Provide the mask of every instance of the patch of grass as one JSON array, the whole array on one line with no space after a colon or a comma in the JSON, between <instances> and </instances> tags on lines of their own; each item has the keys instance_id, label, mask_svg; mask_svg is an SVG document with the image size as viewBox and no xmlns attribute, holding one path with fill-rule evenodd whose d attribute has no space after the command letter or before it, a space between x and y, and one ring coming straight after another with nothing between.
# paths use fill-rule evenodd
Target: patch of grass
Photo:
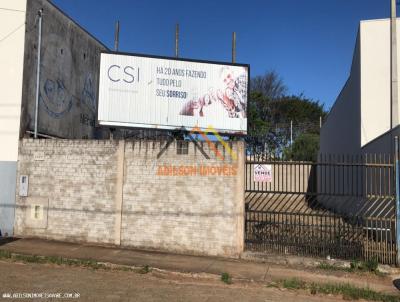
<instances>
[{"instance_id":1,"label":"patch of grass","mask_svg":"<svg viewBox=\"0 0 400 302\"><path fill-rule=\"evenodd\" d=\"M13 261L17 261L27 263L50 264L72 266L81 266L94 269L110 269L104 264L96 261L92 259L70 259L61 257L51 256L23 255L25 254L13 254L4 250L0 250L0 259L8 259Z\"/></svg>"},{"instance_id":2,"label":"patch of grass","mask_svg":"<svg viewBox=\"0 0 400 302\"><path fill-rule=\"evenodd\" d=\"M353 270L359 269L360 265L360 261L355 259L351 261L350 264L350 268Z\"/></svg>"},{"instance_id":3,"label":"patch of grass","mask_svg":"<svg viewBox=\"0 0 400 302\"><path fill-rule=\"evenodd\" d=\"M282 285L284 288L289 289L304 289L306 285L302 280L295 278L290 278L292 279L287 279L283 280Z\"/></svg>"},{"instance_id":4,"label":"patch of grass","mask_svg":"<svg viewBox=\"0 0 400 302\"><path fill-rule=\"evenodd\" d=\"M364 270L371 272L377 272L378 270L378 260L375 258L368 260L362 263Z\"/></svg>"},{"instance_id":5,"label":"patch of grass","mask_svg":"<svg viewBox=\"0 0 400 302\"><path fill-rule=\"evenodd\" d=\"M146 274L150 272L151 270L150 266L146 265L142 267L139 271L139 273L144 274Z\"/></svg>"},{"instance_id":6,"label":"patch of grass","mask_svg":"<svg viewBox=\"0 0 400 302\"><path fill-rule=\"evenodd\" d=\"M12 255L9 251L4 250L0 250L0 259L10 259Z\"/></svg>"},{"instance_id":7,"label":"patch of grass","mask_svg":"<svg viewBox=\"0 0 400 302\"><path fill-rule=\"evenodd\" d=\"M377 292L368 288L361 288L348 284L335 284L325 283L321 284L315 283L307 283L303 281L296 278L282 280L280 283L283 288L291 289L296 290L309 290L312 295L318 294L331 295L342 295L343 299L350 300L357 300L362 299L371 301L392 302L400 302L400 296L396 296Z\"/></svg>"},{"instance_id":8,"label":"patch of grass","mask_svg":"<svg viewBox=\"0 0 400 302\"><path fill-rule=\"evenodd\" d=\"M353 260L350 263L350 267L342 267L327 263L323 262L318 265L317 267L318 269L335 271L356 272L368 272L373 273L380 276L385 274L381 272L380 272L378 268L378 262L376 258L365 261Z\"/></svg>"},{"instance_id":9,"label":"patch of grass","mask_svg":"<svg viewBox=\"0 0 400 302\"><path fill-rule=\"evenodd\" d=\"M221 274L221 281L227 284L232 284L232 278L229 273L224 272L224 273Z\"/></svg>"},{"instance_id":10,"label":"patch of grass","mask_svg":"<svg viewBox=\"0 0 400 302\"><path fill-rule=\"evenodd\" d=\"M351 268L346 267L342 267L327 263L323 262L316 267L319 269L331 271L342 271L351 272L354 270L350 267Z\"/></svg>"}]
</instances>

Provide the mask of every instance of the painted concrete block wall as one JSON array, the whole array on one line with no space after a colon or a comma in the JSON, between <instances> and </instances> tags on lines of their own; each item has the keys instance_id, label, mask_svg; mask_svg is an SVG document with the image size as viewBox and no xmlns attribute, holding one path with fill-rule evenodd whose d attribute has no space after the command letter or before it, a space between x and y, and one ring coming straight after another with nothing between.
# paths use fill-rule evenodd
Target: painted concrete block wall
<instances>
[{"instance_id":1,"label":"painted concrete block wall","mask_svg":"<svg viewBox=\"0 0 400 302\"><path fill-rule=\"evenodd\" d=\"M43 8L40 84L40 91L38 132L64 138L92 138L106 135L94 127L97 107L97 87L100 56L99 52L108 48L89 34L50 2L46 0L29 0L27 6L27 28L29 28L25 40L24 69L22 99L21 138L26 130L34 130L35 95L36 91L36 75L38 32L38 10Z\"/></svg>"},{"instance_id":2,"label":"painted concrete block wall","mask_svg":"<svg viewBox=\"0 0 400 302\"><path fill-rule=\"evenodd\" d=\"M224 156L224 160L218 159L205 143L204 148L210 159L206 159L191 142L187 154L177 154L177 142L173 143L160 158L156 158L162 147L160 142L60 140L26 140L21 141L18 175L29 175L29 197L17 197L15 231L18 236L35 236L44 238L109 244L163 250L184 253L215 255L236 257L243 251L244 237L244 146L242 142L236 142L231 146L238 156L238 160L233 160L220 144L219 149ZM187 175L168 175L159 172L174 168L189 167L191 172ZM47 217L46 223L38 224L35 218L35 208L39 212L37 216ZM206 169L210 173L202 175Z\"/></svg>"},{"instance_id":3,"label":"painted concrete block wall","mask_svg":"<svg viewBox=\"0 0 400 302\"><path fill-rule=\"evenodd\" d=\"M360 125L360 115L361 117L360 107L360 51L359 53L360 45L359 38L357 38L353 60L349 78L338 97L321 129L320 142L320 152L323 154L359 154L361 141L360 134L361 130Z\"/></svg>"},{"instance_id":4,"label":"painted concrete block wall","mask_svg":"<svg viewBox=\"0 0 400 302\"><path fill-rule=\"evenodd\" d=\"M115 218L114 212L115 182L117 173L115 164L116 158L117 143L108 141L94 141L40 140L35 140L30 139L21 141L18 167L19 175L27 175L29 179L29 186L28 197L19 197L19 182L17 190L15 234L19 236L37 236L43 238L63 240L70 240L105 243L113 243L114 237L113 225ZM31 213L35 206L40 205L43 201L38 202L38 198L47 200L47 206L39 210L47 220L46 224L38 228L32 217Z\"/></svg>"},{"instance_id":5,"label":"painted concrete block wall","mask_svg":"<svg viewBox=\"0 0 400 302\"><path fill-rule=\"evenodd\" d=\"M391 105L390 98L391 94L390 89L390 75L391 71L390 62L390 19L384 19L380 20L360 21L361 60L361 140L361 147L378 137L390 129L390 120ZM400 48L397 52L397 57L400 58ZM400 39L400 32L397 32L397 39ZM399 19L396 26L400 26Z\"/></svg>"}]
</instances>

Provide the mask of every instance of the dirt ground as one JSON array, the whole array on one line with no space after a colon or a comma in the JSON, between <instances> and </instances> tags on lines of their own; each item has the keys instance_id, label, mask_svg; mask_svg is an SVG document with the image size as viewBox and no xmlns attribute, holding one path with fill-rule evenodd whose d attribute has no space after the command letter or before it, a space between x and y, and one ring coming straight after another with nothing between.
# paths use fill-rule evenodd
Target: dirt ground
<instances>
[{"instance_id":1,"label":"dirt ground","mask_svg":"<svg viewBox=\"0 0 400 302\"><path fill-rule=\"evenodd\" d=\"M37 301L163 301L248 301L254 302L259 301L265 302L274 301L294 301L298 302L315 301L341 301L341 297L327 296L314 296L302 291L294 291L267 287L261 284L238 282L228 285L216 279L202 277L200 278L152 272L145 274L140 274L132 271L110 270L95 270L87 268L38 264L28 264L4 261L0 261L0 301L32 301L32 299L19 299L2 298L4 294L27 293L58 293L79 294L79 298L49 299L33 299Z\"/></svg>"}]
</instances>

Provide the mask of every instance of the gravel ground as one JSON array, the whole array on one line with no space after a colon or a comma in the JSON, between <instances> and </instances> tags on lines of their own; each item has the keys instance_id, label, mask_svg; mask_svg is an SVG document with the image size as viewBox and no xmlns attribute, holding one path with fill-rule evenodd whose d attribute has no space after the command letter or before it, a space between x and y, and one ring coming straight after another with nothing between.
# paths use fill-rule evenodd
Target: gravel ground
<instances>
[{"instance_id":1,"label":"gravel ground","mask_svg":"<svg viewBox=\"0 0 400 302\"><path fill-rule=\"evenodd\" d=\"M265 302L274 301L294 301L298 302L315 301L334 301L341 300L341 297L327 296L314 296L302 291L293 291L267 287L260 284L240 282L228 285L214 278L194 277L165 273L151 272L147 274L141 274L129 271L113 270L95 270L87 268L50 265L44 264L28 264L4 261L0 261L0 301L103 301L206 301L249 301L254 302L261 301ZM60 299L21 299L1 298L8 293L12 294L19 293L58 293L79 294L78 298L72 299L68 298Z\"/></svg>"}]
</instances>

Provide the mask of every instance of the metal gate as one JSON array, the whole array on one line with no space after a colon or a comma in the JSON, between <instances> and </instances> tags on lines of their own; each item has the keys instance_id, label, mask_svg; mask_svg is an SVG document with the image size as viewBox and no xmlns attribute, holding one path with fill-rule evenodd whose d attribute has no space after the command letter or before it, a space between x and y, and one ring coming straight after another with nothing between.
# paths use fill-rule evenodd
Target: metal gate
<instances>
[{"instance_id":1,"label":"metal gate","mask_svg":"<svg viewBox=\"0 0 400 302\"><path fill-rule=\"evenodd\" d=\"M376 259L381 263L396 264L395 199L395 166L391 157L386 155L336 156L332 155L320 156L317 162L286 161L273 159L258 155L247 156L245 174L245 207L245 245L247 250L265 252L276 252L323 257L327 256L344 259ZM261 173L264 179L258 179Z\"/></svg>"}]
</instances>

